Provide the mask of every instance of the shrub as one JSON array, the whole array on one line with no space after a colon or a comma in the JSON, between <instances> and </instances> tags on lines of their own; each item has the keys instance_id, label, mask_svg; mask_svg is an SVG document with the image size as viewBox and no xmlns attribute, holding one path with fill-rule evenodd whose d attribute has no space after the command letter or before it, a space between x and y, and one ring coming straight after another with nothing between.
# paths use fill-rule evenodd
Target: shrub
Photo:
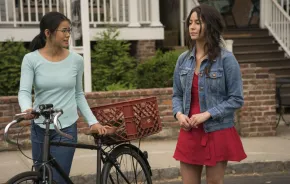
<instances>
[{"instance_id":1,"label":"shrub","mask_svg":"<svg viewBox=\"0 0 290 184\"><path fill-rule=\"evenodd\" d=\"M137 70L137 76L136 78L137 88L155 88L172 87L173 83L173 74L174 70L178 57L182 52L183 51L171 51L164 53L160 52L162 51L157 51L155 56L138 65Z\"/></svg>"},{"instance_id":2,"label":"shrub","mask_svg":"<svg viewBox=\"0 0 290 184\"><path fill-rule=\"evenodd\" d=\"M0 43L0 59L1 57L0 64L0 95L3 96L8 96L17 95L19 88L21 70L21 66L22 60L24 56L29 51L23 46L25 45L21 42L15 42L11 39L4 43Z\"/></svg>"},{"instance_id":3,"label":"shrub","mask_svg":"<svg viewBox=\"0 0 290 184\"><path fill-rule=\"evenodd\" d=\"M119 32L114 29L108 29L99 35L101 36L96 39L97 43L94 47L92 53L92 85L94 91L107 90L111 89L111 85L117 84L123 89L134 88L137 62L134 58L129 55L130 44L122 40L117 40Z\"/></svg>"}]
</instances>

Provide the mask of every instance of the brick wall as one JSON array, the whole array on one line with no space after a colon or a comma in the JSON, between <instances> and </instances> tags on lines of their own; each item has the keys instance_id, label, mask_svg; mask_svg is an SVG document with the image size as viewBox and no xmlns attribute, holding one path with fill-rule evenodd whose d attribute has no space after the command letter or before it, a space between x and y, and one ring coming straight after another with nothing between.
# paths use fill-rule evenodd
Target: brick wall
<instances>
[{"instance_id":1,"label":"brick wall","mask_svg":"<svg viewBox=\"0 0 290 184\"><path fill-rule=\"evenodd\" d=\"M143 61L149 57L154 56L156 51L155 40L138 40L137 43L137 50L136 54L137 58L141 61Z\"/></svg>"},{"instance_id":2,"label":"brick wall","mask_svg":"<svg viewBox=\"0 0 290 184\"><path fill-rule=\"evenodd\" d=\"M253 64L241 65L241 69L243 77L245 104L236 114L236 119L237 123L236 126L242 136L273 136L276 134L275 125L276 116L275 107L275 78L274 74L269 74L267 69L258 68ZM149 137L154 138L177 138L179 127L172 115L172 103L171 105L172 88L161 88L159 89L145 89L114 92L99 92L87 93L86 96L88 102L91 107L99 105L117 102L144 97L153 96L157 96L159 109L160 114L163 126L163 130L159 134ZM20 112L17 97L0 97L0 148L4 149L8 146L3 140L3 134L5 126L13 119L13 115ZM87 125L81 117L78 122L79 135L84 137L82 133L87 127ZM21 129L23 125L29 125L28 120L12 130L11 134L15 137L17 131ZM21 135L25 138L29 137L29 127L26 127Z\"/></svg>"},{"instance_id":3,"label":"brick wall","mask_svg":"<svg viewBox=\"0 0 290 184\"><path fill-rule=\"evenodd\" d=\"M242 136L272 136L276 135L276 131L275 127L276 121L276 113L275 86L276 88L275 79L275 74L270 74L268 70L269 69L257 67L255 64L244 64L246 65L241 65L241 69L243 77L244 93L245 102L239 113L238 117L240 122L239 126L240 130Z\"/></svg>"}]
</instances>

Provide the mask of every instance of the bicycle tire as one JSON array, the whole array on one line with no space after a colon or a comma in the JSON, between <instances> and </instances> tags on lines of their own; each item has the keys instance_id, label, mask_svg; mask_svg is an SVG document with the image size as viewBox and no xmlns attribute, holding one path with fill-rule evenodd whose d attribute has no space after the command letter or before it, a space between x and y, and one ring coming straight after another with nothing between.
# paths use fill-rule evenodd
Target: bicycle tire
<instances>
[{"instance_id":1,"label":"bicycle tire","mask_svg":"<svg viewBox=\"0 0 290 184\"><path fill-rule=\"evenodd\" d=\"M120 146L115 149L110 153L110 157L115 159L117 160L120 156L125 155L129 155L136 160L141 167L143 171L146 178L146 183L148 184L152 184L151 175L148 167L146 163L142 157L137 152L137 151L129 147L124 146ZM115 182L111 182L110 177L110 172L113 167L114 169L114 166L108 159L103 166L102 177L102 183L104 184L108 184L113 183ZM117 182L118 184L125 183L127 184L127 182L123 180L123 182L120 182L118 178ZM136 177L135 180L131 183L136 183Z\"/></svg>"},{"instance_id":2,"label":"bicycle tire","mask_svg":"<svg viewBox=\"0 0 290 184\"><path fill-rule=\"evenodd\" d=\"M37 184L41 182L42 182L42 177L40 173L36 171L26 171L28 172L24 172L16 175L7 181L6 184L21 184L23 182L31 181L32 183L30 184ZM56 184L55 180L54 182L53 180L53 184Z\"/></svg>"}]
</instances>

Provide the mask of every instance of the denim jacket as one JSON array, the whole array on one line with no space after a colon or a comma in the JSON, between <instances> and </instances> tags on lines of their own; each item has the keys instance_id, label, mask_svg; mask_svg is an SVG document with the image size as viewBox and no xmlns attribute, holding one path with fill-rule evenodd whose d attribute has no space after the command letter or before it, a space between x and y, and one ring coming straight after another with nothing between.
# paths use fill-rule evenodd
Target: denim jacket
<instances>
[{"instance_id":1,"label":"denim jacket","mask_svg":"<svg viewBox=\"0 0 290 184\"><path fill-rule=\"evenodd\" d=\"M198 87L200 111L201 113L207 111L209 112L211 116L208 120L204 122L204 128L205 132L210 132L232 127L234 126L234 114L235 110L241 107L244 104L242 79L239 65L234 55L230 52L222 48L221 55L217 57L211 67L209 75L205 74L205 69L209 62L207 58L201 63L198 81ZM172 100L174 117L176 117L176 113L180 112L188 116L189 115L191 99L191 89L196 62L195 57L195 49L190 53L187 51L181 54L178 59L174 72L173 81L173 95Z\"/></svg>"}]
</instances>

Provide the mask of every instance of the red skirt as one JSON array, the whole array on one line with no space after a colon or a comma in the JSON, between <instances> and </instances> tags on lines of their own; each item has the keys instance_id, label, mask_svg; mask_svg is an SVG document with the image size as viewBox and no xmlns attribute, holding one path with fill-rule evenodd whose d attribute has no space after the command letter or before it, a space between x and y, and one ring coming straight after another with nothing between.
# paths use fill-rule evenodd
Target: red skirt
<instances>
[{"instance_id":1,"label":"red skirt","mask_svg":"<svg viewBox=\"0 0 290 184\"><path fill-rule=\"evenodd\" d=\"M174 155L175 159L189 164L200 165L214 166L217 162L224 161L241 161L247 157L244 151L239 135L234 127L208 133L204 133L203 126L199 126L199 128L192 128L191 131L186 131L182 129L180 131L176 148Z\"/></svg>"},{"instance_id":2,"label":"red skirt","mask_svg":"<svg viewBox=\"0 0 290 184\"><path fill-rule=\"evenodd\" d=\"M198 128L193 128L189 131L185 131L181 127L175 152L173 157L177 160L181 161L185 163L197 165L201 165L214 166L217 162L224 161L240 161L246 158L247 156L245 153L241 140L235 128L235 127L225 129L212 132L206 133L203 128L203 124L199 124ZM194 74L191 96L192 94L191 105L191 109L189 115L189 117L194 114L200 113L198 94L198 76Z\"/></svg>"}]
</instances>

